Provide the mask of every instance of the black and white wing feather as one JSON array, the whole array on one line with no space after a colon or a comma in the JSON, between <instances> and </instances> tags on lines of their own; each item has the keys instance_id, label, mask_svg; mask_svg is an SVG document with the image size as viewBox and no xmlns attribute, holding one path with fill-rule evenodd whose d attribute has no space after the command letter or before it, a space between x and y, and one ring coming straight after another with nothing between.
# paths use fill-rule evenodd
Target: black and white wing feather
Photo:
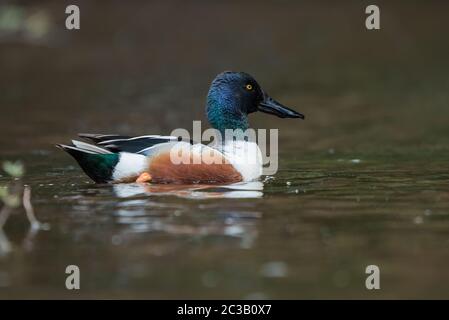
<instances>
[{"instance_id":1,"label":"black and white wing feather","mask_svg":"<svg viewBox=\"0 0 449 320\"><path fill-rule=\"evenodd\" d=\"M182 137L170 136L153 135L149 135L133 137L109 134L106 135L102 134L79 134L80 137L88 140L96 145L113 153L124 152L134 153L145 154L147 150L157 145L166 143L179 141L183 141ZM191 141L188 142L192 143Z\"/></svg>"}]
</instances>

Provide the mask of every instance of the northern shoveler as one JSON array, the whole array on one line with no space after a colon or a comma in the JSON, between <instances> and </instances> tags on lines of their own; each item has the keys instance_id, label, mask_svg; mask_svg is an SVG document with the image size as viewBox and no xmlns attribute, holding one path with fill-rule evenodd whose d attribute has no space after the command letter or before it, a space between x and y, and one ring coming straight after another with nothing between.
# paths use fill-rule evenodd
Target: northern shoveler
<instances>
[{"instance_id":1,"label":"northern shoveler","mask_svg":"<svg viewBox=\"0 0 449 320\"><path fill-rule=\"evenodd\" d=\"M203 144L183 141L180 137L170 136L149 135L133 137L111 134L79 134L79 136L90 143L72 140L72 145L57 145L76 159L80 166L89 177L97 183L151 182L155 183L200 184L222 184L255 180L262 174L262 163L260 150L255 142L237 138L223 139L221 143L216 143L207 146ZM259 111L283 118L299 118L304 119L304 115L286 107L273 99L263 90L251 75L241 72L231 72L227 71L218 75L211 84L207 97L206 114L211 126L215 129L225 138L228 129L243 132L249 128L248 119L248 114ZM188 162L174 163L172 156L173 148L188 149ZM249 154L252 159L242 158L243 153Z\"/></svg>"}]
</instances>

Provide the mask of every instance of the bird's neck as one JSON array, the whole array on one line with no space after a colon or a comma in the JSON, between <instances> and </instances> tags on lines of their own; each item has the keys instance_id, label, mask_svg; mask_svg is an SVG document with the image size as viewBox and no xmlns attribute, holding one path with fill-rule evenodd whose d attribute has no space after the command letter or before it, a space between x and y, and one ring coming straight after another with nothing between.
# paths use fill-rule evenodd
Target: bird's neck
<instances>
[{"instance_id":1,"label":"bird's neck","mask_svg":"<svg viewBox=\"0 0 449 320\"><path fill-rule=\"evenodd\" d=\"M242 112L238 106L239 101L236 101L236 99L228 96L213 96L209 95L208 97L206 111L208 120L212 127L220 132L224 139L225 134L228 129L232 130L243 131L247 130L249 126L247 115Z\"/></svg>"}]
</instances>

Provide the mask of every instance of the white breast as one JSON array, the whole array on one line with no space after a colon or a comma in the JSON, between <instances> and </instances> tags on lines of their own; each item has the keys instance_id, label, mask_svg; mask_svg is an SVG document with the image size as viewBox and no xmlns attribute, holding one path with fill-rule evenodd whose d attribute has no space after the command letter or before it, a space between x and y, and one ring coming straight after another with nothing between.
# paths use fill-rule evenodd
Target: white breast
<instances>
[{"instance_id":1,"label":"white breast","mask_svg":"<svg viewBox=\"0 0 449 320\"><path fill-rule=\"evenodd\" d=\"M251 181L256 179L260 177L262 173L262 164L263 164L261 151L257 144L258 143L243 141L230 141L226 142L222 150L226 157L238 172L242 175L243 181Z\"/></svg>"}]
</instances>

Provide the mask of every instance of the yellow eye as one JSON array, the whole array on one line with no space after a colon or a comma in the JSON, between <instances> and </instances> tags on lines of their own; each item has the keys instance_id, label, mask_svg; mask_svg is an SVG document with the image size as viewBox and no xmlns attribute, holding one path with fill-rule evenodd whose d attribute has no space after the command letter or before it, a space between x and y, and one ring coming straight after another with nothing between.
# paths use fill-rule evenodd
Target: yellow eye
<instances>
[{"instance_id":1,"label":"yellow eye","mask_svg":"<svg viewBox=\"0 0 449 320\"><path fill-rule=\"evenodd\" d=\"M247 90L250 91L254 88L253 87L251 84L247 84L246 87Z\"/></svg>"}]
</instances>

